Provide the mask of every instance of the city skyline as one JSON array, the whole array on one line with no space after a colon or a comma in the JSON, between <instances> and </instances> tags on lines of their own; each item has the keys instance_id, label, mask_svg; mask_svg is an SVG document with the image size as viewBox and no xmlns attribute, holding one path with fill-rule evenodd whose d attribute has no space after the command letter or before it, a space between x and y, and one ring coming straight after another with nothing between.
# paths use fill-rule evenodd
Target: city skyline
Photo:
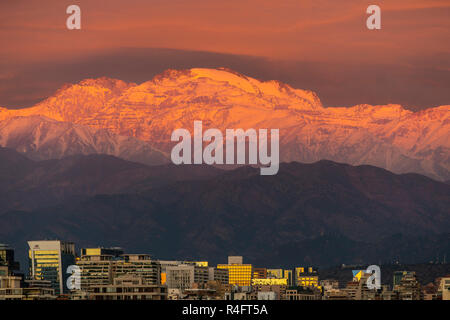
<instances>
[{"instance_id":1,"label":"city skyline","mask_svg":"<svg viewBox=\"0 0 450 320\"><path fill-rule=\"evenodd\" d=\"M167 310L183 316L205 315L218 318L231 314L276 315L265 301L365 300L450 300L450 121L450 4L449 0L343 1L319 0L217 0L95 0L0 1L0 300L181 300L185 302ZM223 307L190 304L190 300L235 301Z\"/></svg>"},{"instance_id":2,"label":"city skyline","mask_svg":"<svg viewBox=\"0 0 450 320\"><path fill-rule=\"evenodd\" d=\"M373 273L368 270L351 270L351 266L346 266L347 273L352 274L352 280L348 280L345 286L338 280L331 278L322 278L322 272L312 267L296 267L293 278L292 269L269 269L246 264L241 256L228 256L228 263L213 267L206 261L178 261L154 260L147 254L129 254L119 247L109 248L82 248L79 256L75 252L73 243L58 240L28 241L30 252L30 264L29 275L19 273L14 256L14 250L6 245L0 245L0 300L24 300L54 299L58 296L62 298L76 300L199 300L367 300L450 300L450 274L436 278L435 283L420 284L415 271L408 269L400 271L393 271L391 286L384 281L381 285L382 270L377 266L370 266L378 268L379 283L375 288L368 284Z\"/></svg>"}]
</instances>

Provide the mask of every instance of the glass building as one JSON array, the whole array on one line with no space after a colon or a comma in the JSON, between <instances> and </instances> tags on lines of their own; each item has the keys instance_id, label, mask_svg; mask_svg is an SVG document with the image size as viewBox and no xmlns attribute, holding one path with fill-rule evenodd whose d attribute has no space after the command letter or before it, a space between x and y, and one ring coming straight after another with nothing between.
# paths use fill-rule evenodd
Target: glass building
<instances>
[{"instance_id":1,"label":"glass building","mask_svg":"<svg viewBox=\"0 0 450 320\"><path fill-rule=\"evenodd\" d=\"M243 258L240 256L230 256L228 260L228 264L220 264L216 267L219 269L227 269L229 273L229 284L241 286L251 286L252 282L253 269L251 264L243 264Z\"/></svg>"},{"instance_id":2,"label":"glass building","mask_svg":"<svg viewBox=\"0 0 450 320\"><path fill-rule=\"evenodd\" d=\"M75 247L73 243L69 242L65 242L57 240L51 241L43 240L45 241L28 241L29 249L29 271L31 279L36 280L46 280L51 282L52 287L55 291L56 294L62 294L68 292L66 285L67 278L71 275L67 271L68 266L75 264Z\"/></svg>"}]
</instances>

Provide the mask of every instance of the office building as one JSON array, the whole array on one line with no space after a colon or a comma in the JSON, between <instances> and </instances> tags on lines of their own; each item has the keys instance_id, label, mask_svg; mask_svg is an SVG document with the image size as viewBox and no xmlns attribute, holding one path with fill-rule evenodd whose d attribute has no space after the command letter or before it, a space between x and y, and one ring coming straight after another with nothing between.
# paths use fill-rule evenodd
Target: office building
<instances>
[{"instance_id":1,"label":"office building","mask_svg":"<svg viewBox=\"0 0 450 320\"><path fill-rule=\"evenodd\" d=\"M36 280L46 280L50 281L52 287L55 291L56 294L62 294L68 292L66 284L67 278L71 275L67 273L67 268L75 263L75 247L73 243L69 242L65 242L57 240L51 241L43 240L45 241L28 241L29 248L30 274L30 278Z\"/></svg>"},{"instance_id":2,"label":"office building","mask_svg":"<svg viewBox=\"0 0 450 320\"><path fill-rule=\"evenodd\" d=\"M296 284L297 286L313 288L319 288L319 278L317 272L317 270L315 270L311 267L306 268L302 267L297 267L296 269L295 267L296 280Z\"/></svg>"},{"instance_id":3,"label":"office building","mask_svg":"<svg viewBox=\"0 0 450 320\"><path fill-rule=\"evenodd\" d=\"M184 264L176 266L166 266L166 284L169 289L179 289L182 291L187 289L192 288L194 283L206 283L209 279L209 269L206 267L201 267L194 265L187 265Z\"/></svg>"},{"instance_id":4,"label":"office building","mask_svg":"<svg viewBox=\"0 0 450 320\"><path fill-rule=\"evenodd\" d=\"M223 285L229 284L229 271L226 269L221 269L213 267L208 267L209 273L209 281L217 282Z\"/></svg>"},{"instance_id":5,"label":"office building","mask_svg":"<svg viewBox=\"0 0 450 320\"><path fill-rule=\"evenodd\" d=\"M243 264L243 256L229 256L228 259L228 264L220 264L216 267L219 269L227 269L229 273L229 284L241 286L251 286L251 282L253 273L253 269L251 264Z\"/></svg>"},{"instance_id":6,"label":"office building","mask_svg":"<svg viewBox=\"0 0 450 320\"><path fill-rule=\"evenodd\" d=\"M289 286L293 286L293 275L292 270L278 269L267 269L267 278L283 279L287 279L287 285Z\"/></svg>"},{"instance_id":7,"label":"office building","mask_svg":"<svg viewBox=\"0 0 450 320\"><path fill-rule=\"evenodd\" d=\"M139 276L144 284L161 284L161 267L158 261L151 259L150 255L143 254L109 255L84 255L75 263L81 268L81 290L88 291L92 291L93 287L109 285L113 284L113 278L123 275L134 275ZM109 251L95 252L98 253L113 253Z\"/></svg>"},{"instance_id":8,"label":"office building","mask_svg":"<svg viewBox=\"0 0 450 320\"><path fill-rule=\"evenodd\" d=\"M113 282L111 284L103 285L93 285L88 295L88 299L93 300L167 300L167 287L157 284L149 284L147 280L135 274L128 274L126 275L122 275L113 278Z\"/></svg>"},{"instance_id":9,"label":"office building","mask_svg":"<svg viewBox=\"0 0 450 320\"><path fill-rule=\"evenodd\" d=\"M144 284L160 284L161 282L160 273L161 275L161 268L160 263L156 260L152 260L150 255L146 254L127 254L122 256L122 259L116 260L114 272L115 276L129 274L133 274L137 275L142 278Z\"/></svg>"},{"instance_id":10,"label":"office building","mask_svg":"<svg viewBox=\"0 0 450 320\"><path fill-rule=\"evenodd\" d=\"M20 267L19 263L15 261L13 248L6 244L0 244L0 267L6 267L8 271L9 274L11 274L15 272L15 271L19 271ZM1 271L0 270L0 275L2 275ZM3 268L2 270L7 270Z\"/></svg>"},{"instance_id":11,"label":"office building","mask_svg":"<svg viewBox=\"0 0 450 320\"><path fill-rule=\"evenodd\" d=\"M175 266L173 265L165 267L165 283L169 289L179 289L183 291L194 287L194 283L198 286L204 285L210 281L215 281L224 284L228 284L229 279L228 276L228 270L215 268L213 267L199 266L196 264L181 264Z\"/></svg>"}]
</instances>

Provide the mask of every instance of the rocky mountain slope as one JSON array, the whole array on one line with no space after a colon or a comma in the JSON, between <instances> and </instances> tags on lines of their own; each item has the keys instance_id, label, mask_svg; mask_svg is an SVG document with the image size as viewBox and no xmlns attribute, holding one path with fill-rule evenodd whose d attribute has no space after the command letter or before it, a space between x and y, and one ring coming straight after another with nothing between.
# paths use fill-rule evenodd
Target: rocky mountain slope
<instances>
[{"instance_id":1,"label":"rocky mountain slope","mask_svg":"<svg viewBox=\"0 0 450 320\"><path fill-rule=\"evenodd\" d=\"M33 161L14 150L0 147L0 213L10 210L32 210L43 207L52 206L69 200L80 199L99 194L135 193L143 189L149 189L180 181L209 178L222 173L222 170L207 166L176 166L171 164L155 166L148 166L128 161L107 155L79 155L58 159L42 161Z\"/></svg>"},{"instance_id":2,"label":"rocky mountain slope","mask_svg":"<svg viewBox=\"0 0 450 320\"><path fill-rule=\"evenodd\" d=\"M66 86L44 101L31 108L16 110L0 109L0 121L19 116L40 115L59 121L63 121L99 129L105 129L115 134L137 138L164 152L169 152L174 144L169 141L173 130L179 128L193 129L193 120L203 120L204 128L217 128L221 130L239 128L280 128L280 151L281 161L312 162L325 159L357 165L368 164L384 168L397 173L416 172L444 181L450 179L450 106L441 106L413 113L396 104L378 106L362 105L350 107L324 108L316 94L310 91L296 89L276 81L263 82L226 69L191 69L181 71L169 70L147 82L138 85L117 80L104 78L84 80L80 83Z\"/></svg>"},{"instance_id":3,"label":"rocky mountain slope","mask_svg":"<svg viewBox=\"0 0 450 320\"><path fill-rule=\"evenodd\" d=\"M31 159L37 160L58 159L74 155L104 154L111 155L132 161L152 165L158 165L170 162L168 157L162 152L155 149L147 142L139 140L135 138L127 136L116 135L105 129L98 129L71 123L58 121L38 115L37 116L15 117L0 121L0 146L14 149L26 155Z\"/></svg>"}]
</instances>

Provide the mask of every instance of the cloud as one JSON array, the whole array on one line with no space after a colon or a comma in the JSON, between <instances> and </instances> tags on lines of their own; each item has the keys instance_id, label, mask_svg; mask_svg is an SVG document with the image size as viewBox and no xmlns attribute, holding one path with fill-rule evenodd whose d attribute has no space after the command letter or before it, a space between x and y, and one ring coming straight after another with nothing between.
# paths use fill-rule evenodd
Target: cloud
<instances>
[{"instance_id":1,"label":"cloud","mask_svg":"<svg viewBox=\"0 0 450 320\"><path fill-rule=\"evenodd\" d=\"M448 83L449 60L441 57L450 56L450 3L446 0L377 0L382 12L382 30L370 31L366 28L366 9L371 1L333 0L233 0L225 1L203 0L78 0L70 2L55 0L17 1L0 1L0 43L8 45L0 45L0 105L19 107L32 104L50 94L64 82L75 82L87 77L109 76L138 82L145 81L167 68L207 67L226 66L243 73L267 79L278 79L298 87L316 90L327 105L395 102L420 107L448 103L448 93L443 89ZM69 4L78 4L82 11L82 31L70 31L65 28L66 9Z\"/></svg>"},{"instance_id":2,"label":"cloud","mask_svg":"<svg viewBox=\"0 0 450 320\"><path fill-rule=\"evenodd\" d=\"M95 78L105 76L138 83L150 80L156 75L169 68L182 69L197 67L207 67L211 68L226 67L262 80L279 80L298 88L316 91L326 106L350 106L363 103L374 104L399 103L416 110L450 103L450 93L447 88L450 81L450 71L442 68L441 65L449 65L450 59L447 55L437 55L407 60L401 65L389 65L374 63L349 62L337 64L331 62L279 60L260 57L158 48L121 48L71 60L49 60L38 65L30 64L19 67L0 64L0 69L12 77L0 78L0 106L17 107L30 106L51 95L65 83L75 83L86 78Z\"/></svg>"}]
</instances>

